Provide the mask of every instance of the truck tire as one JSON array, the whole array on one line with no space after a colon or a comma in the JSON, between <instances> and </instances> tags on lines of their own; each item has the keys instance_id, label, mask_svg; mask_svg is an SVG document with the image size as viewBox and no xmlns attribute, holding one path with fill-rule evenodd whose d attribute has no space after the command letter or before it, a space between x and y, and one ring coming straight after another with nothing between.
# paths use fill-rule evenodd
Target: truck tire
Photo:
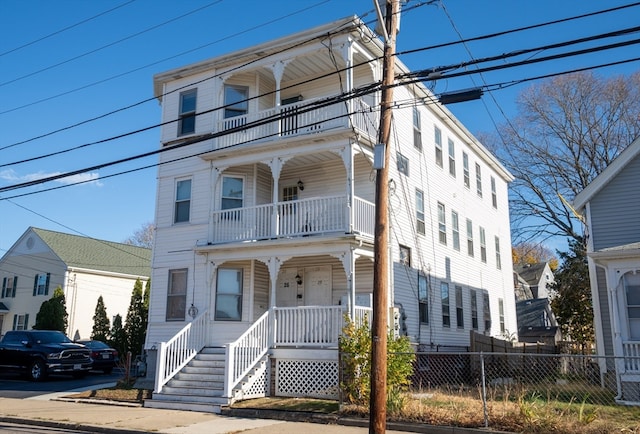
<instances>
[{"instance_id":1,"label":"truck tire","mask_svg":"<svg viewBox=\"0 0 640 434\"><path fill-rule=\"evenodd\" d=\"M31 381L41 381L45 379L46 375L46 367L43 361L38 359L33 361L29 366L27 374Z\"/></svg>"}]
</instances>

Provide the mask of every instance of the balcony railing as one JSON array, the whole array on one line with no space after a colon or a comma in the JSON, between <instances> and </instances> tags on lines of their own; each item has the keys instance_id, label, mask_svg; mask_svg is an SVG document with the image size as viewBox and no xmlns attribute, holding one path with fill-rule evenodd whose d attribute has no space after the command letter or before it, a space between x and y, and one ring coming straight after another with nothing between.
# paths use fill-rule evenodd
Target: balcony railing
<instances>
[{"instance_id":1,"label":"balcony railing","mask_svg":"<svg viewBox=\"0 0 640 434\"><path fill-rule=\"evenodd\" d=\"M640 374L640 341L624 341L623 344L624 358L625 372L630 373Z\"/></svg>"},{"instance_id":2,"label":"balcony railing","mask_svg":"<svg viewBox=\"0 0 640 434\"><path fill-rule=\"evenodd\" d=\"M370 106L360 98L356 98L349 104L343 101L330 104L328 98L306 100L296 103L220 120L217 126L217 132L236 130L216 138L214 148L219 149L243 143L258 141L272 140L279 137L290 137L321 132L337 128L349 128L354 127L364 134L375 133L378 120L378 112L371 110ZM347 116L348 104L354 108L351 116ZM314 109L314 103L319 106Z\"/></svg>"},{"instance_id":3,"label":"balcony railing","mask_svg":"<svg viewBox=\"0 0 640 434\"><path fill-rule=\"evenodd\" d=\"M347 196L334 196L330 197L320 197L301 200L280 202L271 204L217 211L213 212L213 243L261 240L274 238L291 237L340 232L346 233L350 232L350 217ZM372 236L373 232L375 215L373 203L354 197L353 231L366 235Z\"/></svg>"}]
</instances>

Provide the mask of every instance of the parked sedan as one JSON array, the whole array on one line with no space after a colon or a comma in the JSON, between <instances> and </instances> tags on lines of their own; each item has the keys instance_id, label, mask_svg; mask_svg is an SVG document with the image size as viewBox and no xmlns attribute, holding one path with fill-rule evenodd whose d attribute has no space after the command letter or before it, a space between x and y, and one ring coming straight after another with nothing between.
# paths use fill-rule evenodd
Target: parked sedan
<instances>
[{"instance_id":1,"label":"parked sedan","mask_svg":"<svg viewBox=\"0 0 640 434\"><path fill-rule=\"evenodd\" d=\"M77 340L76 342L84 345L91 350L91 356L93 360L92 370L100 370L106 374L110 374L119 361L118 351L101 341L95 340Z\"/></svg>"}]
</instances>

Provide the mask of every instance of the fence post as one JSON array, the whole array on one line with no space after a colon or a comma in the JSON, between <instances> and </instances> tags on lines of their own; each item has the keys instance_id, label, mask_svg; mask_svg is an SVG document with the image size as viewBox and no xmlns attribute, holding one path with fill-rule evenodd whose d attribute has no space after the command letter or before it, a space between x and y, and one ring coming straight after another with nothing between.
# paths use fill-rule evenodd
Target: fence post
<instances>
[{"instance_id":1,"label":"fence post","mask_svg":"<svg viewBox=\"0 0 640 434\"><path fill-rule=\"evenodd\" d=\"M482 352L480 354L481 369L482 391L482 397L484 417L484 427L488 429L488 411L487 407L486 388L486 378L485 373L484 356Z\"/></svg>"}]
</instances>

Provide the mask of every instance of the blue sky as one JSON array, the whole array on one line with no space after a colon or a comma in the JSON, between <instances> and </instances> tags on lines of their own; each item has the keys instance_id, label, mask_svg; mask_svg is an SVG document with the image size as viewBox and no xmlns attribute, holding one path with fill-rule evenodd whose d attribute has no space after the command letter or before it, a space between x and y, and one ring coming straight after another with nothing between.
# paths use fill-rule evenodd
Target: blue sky
<instances>
[{"instance_id":1,"label":"blue sky","mask_svg":"<svg viewBox=\"0 0 640 434\"><path fill-rule=\"evenodd\" d=\"M88 167L157 149L159 145L159 129L155 129L20 164L12 163L98 141L154 125L160 122L160 106L152 97L152 78L155 73L215 56L352 15L360 15L366 22L374 20L372 0L242 0L101 0L0 0L0 187ZM66 180L0 193L0 255L4 254L29 226L33 226L121 242L154 217L156 192L156 156L89 172L70 180L85 179L92 182L46 191L70 183ZM628 1L566 0L562 1L470 0L446 0L430 5L414 0L405 5L414 8L402 15L396 50L405 51L569 17L632 3ZM640 23L640 6L622 11L490 39L402 56L402 61L413 70L465 62L470 60L631 27ZM487 73L437 81L432 85L435 93L459 90L484 84L491 85L636 57L638 50L633 47ZM535 81L486 93L482 100L453 105L448 108L475 134L493 130L516 112L516 95ZM597 69L595 73L607 77L637 71L639 62ZM536 59L554 52L535 52L526 57ZM108 177L128 170L128 174Z\"/></svg>"}]
</instances>

